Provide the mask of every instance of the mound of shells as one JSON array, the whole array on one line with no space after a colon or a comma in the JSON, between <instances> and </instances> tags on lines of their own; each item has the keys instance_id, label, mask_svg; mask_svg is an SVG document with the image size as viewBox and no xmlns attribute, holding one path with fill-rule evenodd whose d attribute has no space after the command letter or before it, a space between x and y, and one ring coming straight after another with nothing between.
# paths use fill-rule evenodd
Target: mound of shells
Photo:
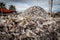
<instances>
[{"instance_id":1,"label":"mound of shells","mask_svg":"<svg viewBox=\"0 0 60 40\"><path fill-rule=\"evenodd\" d=\"M1 33L0 38L2 35L2 38L0 40L5 40L3 39L10 40L57 40L57 32L58 28L59 28L57 23L56 22L54 18L50 17L47 13L48 12L46 12L41 8L38 6L34 6L28 9L23 12L21 13L23 14L15 15L10 15L3 17L5 16L1 16L0 19L0 35ZM7 35L7 36L3 36L3 35ZM10 37L7 37L8 35ZM26 14L26 12L27 12L27 13Z\"/></svg>"}]
</instances>

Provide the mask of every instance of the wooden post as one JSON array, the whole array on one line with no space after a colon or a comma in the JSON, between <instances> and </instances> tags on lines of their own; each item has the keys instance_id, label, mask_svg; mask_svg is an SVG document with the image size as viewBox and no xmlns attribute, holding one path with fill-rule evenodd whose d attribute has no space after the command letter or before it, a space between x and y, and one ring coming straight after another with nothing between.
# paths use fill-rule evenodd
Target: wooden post
<instances>
[{"instance_id":1,"label":"wooden post","mask_svg":"<svg viewBox=\"0 0 60 40\"><path fill-rule=\"evenodd\" d=\"M36 2L36 6L40 6L38 4L38 0Z\"/></svg>"},{"instance_id":2,"label":"wooden post","mask_svg":"<svg viewBox=\"0 0 60 40\"><path fill-rule=\"evenodd\" d=\"M1 8L1 16L3 16L3 10Z\"/></svg>"},{"instance_id":3,"label":"wooden post","mask_svg":"<svg viewBox=\"0 0 60 40\"><path fill-rule=\"evenodd\" d=\"M50 16L52 16L52 8L53 0L49 0L49 3L50 7L49 8L50 12Z\"/></svg>"}]
</instances>

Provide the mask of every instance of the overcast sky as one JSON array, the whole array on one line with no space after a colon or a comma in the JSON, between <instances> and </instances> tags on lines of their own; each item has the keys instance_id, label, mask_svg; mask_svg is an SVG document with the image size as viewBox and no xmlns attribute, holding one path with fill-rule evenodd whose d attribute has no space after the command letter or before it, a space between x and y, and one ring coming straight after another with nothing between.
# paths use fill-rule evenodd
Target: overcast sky
<instances>
[{"instance_id":1,"label":"overcast sky","mask_svg":"<svg viewBox=\"0 0 60 40\"><path fill-rule=\"evenodd\" d=\"M38 2L38 6L42 7L43 8L48 12L49 12L49 0L37 0L39 1L35 0L0 0L0 2L2 2L6 3L7 9L11 3L12 4L16 6L17 11L22 11L32 6L37 5ZM53 0L53 12L60 12L60 0Z\"/></svg>"}]
</instances>

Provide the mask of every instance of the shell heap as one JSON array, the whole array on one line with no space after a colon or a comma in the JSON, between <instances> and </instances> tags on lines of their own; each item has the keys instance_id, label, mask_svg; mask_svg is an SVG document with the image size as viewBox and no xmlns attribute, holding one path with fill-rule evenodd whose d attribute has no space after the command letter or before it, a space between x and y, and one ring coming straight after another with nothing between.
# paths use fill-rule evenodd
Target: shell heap
<instances>
[{"instance_id":1,"label":"shell heap","mask_svg":"<svg viewBox=\"0 0 60 40\"><path fill-rule=\"evenodd\" d=\"M12 40L19 40L17 39L21 40L25 40L23 39L28 40L28 39L31 40L31 39L38 40L57 40L57 36L56 33L57 35L56 31L58 28L58 26L55 20L53 19L55 18L50 17L45 10L38 6L35 6L31 7L23 12L21 13L23 14L15 15L10 15L3 17L5 16L1 16L0 19L0 34L3 34L1 35L5 34L6 35L7 33L8 36L12 36L7 39L8 40L9 40L9 38ZM5 38L0 38L4 40L7 38L3 39Z\"/></svg>"}]
</instances>

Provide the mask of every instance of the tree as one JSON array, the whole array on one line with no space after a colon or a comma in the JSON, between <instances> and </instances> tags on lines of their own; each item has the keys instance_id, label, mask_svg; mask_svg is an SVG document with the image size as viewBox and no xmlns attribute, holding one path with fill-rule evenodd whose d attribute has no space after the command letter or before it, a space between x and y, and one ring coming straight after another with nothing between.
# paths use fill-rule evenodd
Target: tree
<instances>
[{"instance_id":1,"label":"tree","mask_svg":"<svg viewBox=\"0 0 60 40\"><path fill-rule=\"evenodd\" d=\"M16 9L14 5L10 5L9 10L17 11L16 10Z\"/></svg>"},{"instance_id":2,"label":"tree","mask_svg":"<svg viewBox=\"0 0 60 40\"><path fill-rule=\"evenodd\" d=\"M5 4L2 2L0 2L0 8L6 8Z\"/></svg>"}]
</instances>

